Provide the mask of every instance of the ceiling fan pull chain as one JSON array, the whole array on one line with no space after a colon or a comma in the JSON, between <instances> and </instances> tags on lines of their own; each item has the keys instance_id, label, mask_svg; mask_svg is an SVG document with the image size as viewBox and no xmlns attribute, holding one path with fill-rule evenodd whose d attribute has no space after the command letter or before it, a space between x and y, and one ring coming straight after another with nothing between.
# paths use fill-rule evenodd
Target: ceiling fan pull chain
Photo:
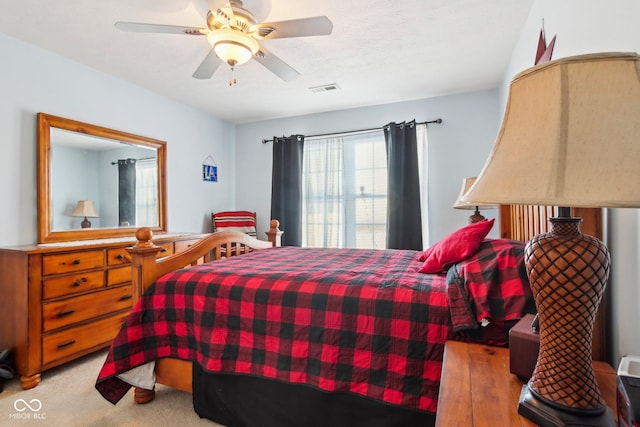
<instances>
[{"instance_id":1,"label":"ceiling fan pull chain","mask_svg":"<svg viewBox=\"0 0 640 427\"><path fill-rule=\"evenodd\" d=\"M237 82L235 75L235 70L233 66L230 69L230 73L229 86L235 85Z\"/></svg>"}]
</instances>

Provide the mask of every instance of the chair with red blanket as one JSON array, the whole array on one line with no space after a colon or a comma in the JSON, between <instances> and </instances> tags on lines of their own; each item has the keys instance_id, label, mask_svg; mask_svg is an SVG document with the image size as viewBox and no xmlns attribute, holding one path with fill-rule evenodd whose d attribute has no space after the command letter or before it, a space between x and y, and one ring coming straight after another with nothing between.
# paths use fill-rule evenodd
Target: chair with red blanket
<instances>
[{"instance_id":1,"label":"chair with red blanket","mask_svg":"<svg viewBox=\"0 0 640 427\"><path fill-rule=\"evenodd\" d=\"M249 235L255 238L257 236L256 229L256 213L247 211L224 211L222 212L212 213L213 232L226 230L233 231L238 231Z\"/></svg>"}]
</instances>

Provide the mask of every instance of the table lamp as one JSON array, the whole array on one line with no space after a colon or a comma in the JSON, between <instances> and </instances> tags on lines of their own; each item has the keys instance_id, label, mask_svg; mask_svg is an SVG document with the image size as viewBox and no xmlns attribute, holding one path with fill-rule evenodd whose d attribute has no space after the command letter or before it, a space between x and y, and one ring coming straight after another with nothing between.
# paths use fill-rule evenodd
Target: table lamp
<instances>
[{"instance_id":1,"label":"table lamp","mask_svg":"<svg viewBox=\"0 0 640 427\"><path fill-rule=\"evenodd\" d=\"M571 207L640 207L640 57L634 53L600 53L557 59L521 72L512 79L504 118L493 149L475 183L462 200L468 203L522 204L558 206L558 216L550 219L550 232L533 237L525 247L525 263L540 320L540 347L534 374L521 391L518 413L543 426L581 425L586 426L615 425L612 412L603 401L593 370L591 349L594 319L608 280L610 255L606 246L598 239L580 233L580 218L571 217Z\"/></svg>"},{"instance_id":2,"label":"table lamp","mask_svg":"<svg viewBox=\"0 0 640 427\"><path fill-rule=\"evenodd\" d=\"M98 217L93 201L89 200L79 200L72 214L73 217L84 217L84 219L81 223L81 228L91 228L91 223L88 219L89 217L94 218Z\"/></svg>"},{"instance_id":3,"label":"table lamp","mask_svg":"<svg viewBox=\"0 0 640 427\"><path fill-rule=\"evenodd\" d=\"M462 187L456 201L453 206L454 209L461 209L474 210L474 213L470 216L468 220L469 224L478 222L483 220L486 218L480 214L480 209L494 209L498 206L494 204L477 204L465 202L461 200L462 198L468 191L476 180L476 177L468 177L463 179Z\"/></svg>"}]
</instances>

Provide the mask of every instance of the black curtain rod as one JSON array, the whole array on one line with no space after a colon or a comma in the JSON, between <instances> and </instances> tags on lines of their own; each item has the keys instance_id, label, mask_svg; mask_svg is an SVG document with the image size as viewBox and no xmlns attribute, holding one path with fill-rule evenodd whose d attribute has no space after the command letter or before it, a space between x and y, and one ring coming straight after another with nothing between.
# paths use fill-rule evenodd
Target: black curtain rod
<instances>
[{"instance_id":1,"label":"black curtain rod","mask_svg":"<svg viewBox=\"0 0 640 427\"><path fill-rule=\"evenodd\" d=\"M373 128L356 130L341 132L337 132L321 134L311 135L305 135L304 134L305 138L310 138L324 136L340 135L343 134L364 132L384 129L381 127L379 128ZM441 124L443 119L439 118L434 120L422 122L417 122L414 124ZM265 144L274 140L274 139L287 138L284 136L282 137L273 137L269 139L263 139L261 143Z\"/></svg>"}]
</instances>

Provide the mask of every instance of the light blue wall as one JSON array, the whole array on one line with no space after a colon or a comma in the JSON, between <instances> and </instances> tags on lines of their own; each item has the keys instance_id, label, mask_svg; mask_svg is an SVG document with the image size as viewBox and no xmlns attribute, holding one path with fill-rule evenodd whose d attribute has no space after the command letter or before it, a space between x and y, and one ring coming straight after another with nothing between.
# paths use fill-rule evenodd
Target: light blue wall
<instances>
[{"instance_id":1,"label":"light blue wall","mask_svg":"<svg viewBox=\"0 0 640 427\"><path fill-rule=\"evenodd\" d=\"M640 26L637 21L640 14L640 3L636 0L562 0L536 0L513 53L501 92L501 112L506 102L509 81L515 74L533 65L539 33L543 19L548 40L557 35L553 59L582 54L601 52L640 52ZM608 235L605 239L612 256L610 287L610 296L606 306L613 330L608 347L611 352L610 360L616 367L622 355L640 355L640 279L640 261L639 250L640 232L640 209L608 209Z\"/></svg>"},{"instance_id":2,"label":"light blue wall","mask_svg":"<svg viewBox=\"0 0 640 427\"><path fill-rule=\"evenodd\" d=\"M235 152L233 148L235 135L233 125L197 110L44 50L9 37L0 33L0 51L2 55L0 74L0 173L2 209L0 215L0 245L32 244L37 241L36 145L36 113L42 112L166 141L168 157L167 171L168 221L170 231L199 232L210 230L209 212L235 206ZM213 156L219 168L221 179L216 183L202 182L201 165L208 156Z\"/></svg>"},{"instance_id":3,"label":"light blue wall","mask_svg":"<svg viewBox=\"0 0 640 427\"><path fill-rule=\"evenodd\" d=\"M429 193L430 239L432 243L466 224L470 211L452 209L464 177L477 176L493 144L499 126L498 111L498 93L497 89L419 100L258 122L236 126L236 146L238 162L237 187L237 204L239 208L257 211L260 236L268 227L270 211L272 143L262 144L262 139L291 134L305 134L310 135L380 127L392 121L398 122L411 120L424 121L442 118L443 124L433 124L428 126L429 150ZM497 217L497 211L484 211L486 217ZM490 235L497 237L497 225Z\"/></svg>"}]
</instances>

